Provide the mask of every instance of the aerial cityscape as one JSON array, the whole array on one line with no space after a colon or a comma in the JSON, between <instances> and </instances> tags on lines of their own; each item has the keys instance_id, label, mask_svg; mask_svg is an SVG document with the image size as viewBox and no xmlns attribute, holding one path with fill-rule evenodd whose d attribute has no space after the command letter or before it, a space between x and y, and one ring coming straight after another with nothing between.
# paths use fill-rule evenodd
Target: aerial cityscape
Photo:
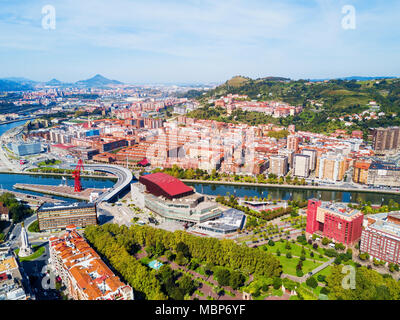
<instances>
[{"instance_id":1,"label":"aerial cityscape","mask_svg":"<svg viewBox=\"0 0 400 320\"><path fill-rule=\"evenodd\" d=\"M400 82L395 43L380 39L382 51L367 50L362 58L354 57L355 48L347 46L349 61L341 63L332 51L334 44L341 56L352 37L359 49L368 49L369 10L395 17L378 3L350 5L325 0L302 6L285 0L279 5L271 4L269 12L259 1L234 2L232 6L191 0L179 6L174 2L132 2L119 0L113 9L104 1L98 1L92 17L85 14L88 5L73 1L77 7L56 1L52 4L5 1L4 9L9 18L0 17L0 25L16 37L0 36L0 126L0 300L98 300L219 301L280 300L290 304L294 300L400 300ZM284 42L297 35L297 27L311 36L291 48L320 46L309 56L302 52L295 56ZM305 18L317 11L323 15L312 23L317 28L325 23L333 44L321 41L322 34L294 18L299 13ZM262 44L258 28L271 26L261 18L275 21L265 40L275 35L276 49L285 52L279 59ZM154 314L187 314L188 308L164 310L164 305ZM141 11L141 17L130 25L127 9ZM236 17L243 30L228 23ZM154 6L172 15L163 17ZM57 44L56 37L65 38L64 44ZM264 58L254 53L266 49ZM102 37L91 29L100 28ZM107 11L116 13L107 19Z\"/></svg>"}]
</instances>

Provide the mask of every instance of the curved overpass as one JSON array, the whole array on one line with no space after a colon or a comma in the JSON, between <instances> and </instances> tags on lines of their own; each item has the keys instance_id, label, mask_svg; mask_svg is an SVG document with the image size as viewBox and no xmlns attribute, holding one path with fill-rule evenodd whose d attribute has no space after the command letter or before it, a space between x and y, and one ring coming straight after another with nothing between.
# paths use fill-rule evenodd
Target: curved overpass
<instances>
[{"instance_id":1,"label":"curved overpass","mask_svg":"<svg viewBox=\"0 0 400 320\"><path fill-rule=\"evenodd\" d=\"M108 202L115 198L119 193L125 190L129 187L131 182L133 178L133 175L131 171L123 167L114 165L98 164L84 164L84 170L89 169L97 171L107 172L117 176L118 180L114 186L107 191L101 194L95 202L98 203L104 201ZM70 166L77 166L75 164Z\"/></svg>"}]
</instances>

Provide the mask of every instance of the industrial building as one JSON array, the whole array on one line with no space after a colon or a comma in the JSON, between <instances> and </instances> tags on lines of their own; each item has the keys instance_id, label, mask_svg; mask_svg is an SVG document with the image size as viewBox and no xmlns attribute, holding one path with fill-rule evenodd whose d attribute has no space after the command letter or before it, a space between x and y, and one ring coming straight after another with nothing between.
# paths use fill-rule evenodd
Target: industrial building
<instances>
[{"instance_id":1,"label":"industrial building","mask_svg":"<svg viewBox=\"0 0 400 320\"><path fill-rule=\"evenodd\" d=\"M40 231L48 231L65 229L69 225L73 224L80 228L82 228L88 225L97 225L97 211L95 203L89 203L77 202L75 203L45 203L37 209L37 215Z\"/></svg>"}]
</instances>

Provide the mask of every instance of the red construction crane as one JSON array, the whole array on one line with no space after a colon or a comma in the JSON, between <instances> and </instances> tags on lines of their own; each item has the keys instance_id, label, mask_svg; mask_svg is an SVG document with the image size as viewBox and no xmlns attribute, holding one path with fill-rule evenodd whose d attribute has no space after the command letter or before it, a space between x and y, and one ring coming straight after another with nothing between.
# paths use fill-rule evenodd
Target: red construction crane
<instances>
[{"instance_id":1,"label":"red construction crane","mask_svg":"<svg viewBox=\"0 0 400 320\"><path fill-rule=\"evenodd\" d=\"M81 169L84 170L83 162L80 158L78 162L78 163L72 175L73 175L75 182L74 188L74 192L81 192L82 190L82 188L80 178L80 173Z\"/></svg>"}]
</instances>

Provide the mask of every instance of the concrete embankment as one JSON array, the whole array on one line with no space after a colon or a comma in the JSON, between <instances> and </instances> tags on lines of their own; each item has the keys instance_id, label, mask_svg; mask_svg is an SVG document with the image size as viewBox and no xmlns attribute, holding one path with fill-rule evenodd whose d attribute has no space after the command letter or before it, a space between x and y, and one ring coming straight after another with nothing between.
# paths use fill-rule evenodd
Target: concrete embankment
<instances>
[{"instance_id":1,"label":"concrete embankment","mask_svg":"<svg viewBox=\"0 0 400 320\"><path fill-rule=\"evenodd\" d=\"M15 189L27 190L41 193L54 195L63 197L76 199L80 200L89 201L90 195L92 192L96 192L101 193L106 190L101 189L89 188L85 189L80 192L75 192L73 187L63 185L61 186L45 185L25 184L18 183L14 185Z\"/></svg>"},{"instance_id":2,"label":"concrete embankment","mask_svg":"<svg viewBox=\"0 0 400 320\"><path fill-rule=\"evenodd\" d=\"M219 185L246 186L258 187L273 188L284 188L289 189L312 190L328 191L351 192L356 192L384 194L389 194L400 195L400 191L393 190L379 189L355 188L349 188L337 186L319 186L301 185L275 184L252 183L242 182L218 181L210 181L186 179L180 179L184 182L191 183L214 184Z\"/></svg>"}]
</instances>

